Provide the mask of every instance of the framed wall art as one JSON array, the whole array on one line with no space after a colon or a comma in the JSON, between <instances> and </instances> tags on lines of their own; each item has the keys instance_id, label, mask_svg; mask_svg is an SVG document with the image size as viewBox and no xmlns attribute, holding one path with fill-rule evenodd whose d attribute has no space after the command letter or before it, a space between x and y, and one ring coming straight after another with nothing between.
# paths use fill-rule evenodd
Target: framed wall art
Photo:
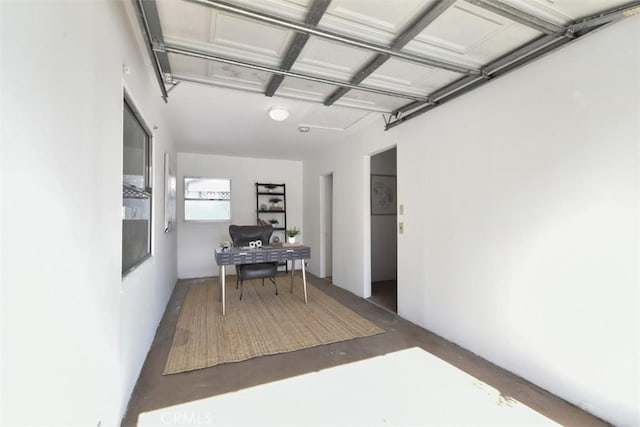
<instances>
[{"instance_id":1,"label":"framed wall art","mask_svg":"<svg viewBox=\"0 0 640 427\"><path fill-rule=\"evenodd\" d=\"M396 215L396 208L397 204L396 195L396 176L386 175L371 175L371 215Z\"/></svg>"}]
</instances>

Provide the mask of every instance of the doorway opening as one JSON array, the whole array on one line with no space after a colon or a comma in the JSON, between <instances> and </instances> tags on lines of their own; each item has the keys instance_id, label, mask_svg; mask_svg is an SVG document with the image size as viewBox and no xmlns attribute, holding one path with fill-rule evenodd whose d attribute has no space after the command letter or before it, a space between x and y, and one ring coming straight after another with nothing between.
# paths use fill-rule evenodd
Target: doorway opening
<instances>
[{"instance_id":1,"label":"doorway opening","mask_svg":"<svg viewBox=\"0 0 640 427\"><path fill-rule=\"evenodd\" d=\"M333 174L329 173L320 177L320 216L321 214L320 222L321 226L320 235L321 241L320 243L321 249L320 277L332 281L333 257Z\"/></svg>"},{"instance_id":2,"label":"doorway opening","mask_svg":"<svg viewBox=\"0 0 640 427\"><path fill-rule=\"evenodd\" d=\"M371 210L371 241L371 296L368 300L393 312L397 312L397 188L396 184L397 172L397 152L395 148L370 156Z\"/></svg>"}]
</instances>

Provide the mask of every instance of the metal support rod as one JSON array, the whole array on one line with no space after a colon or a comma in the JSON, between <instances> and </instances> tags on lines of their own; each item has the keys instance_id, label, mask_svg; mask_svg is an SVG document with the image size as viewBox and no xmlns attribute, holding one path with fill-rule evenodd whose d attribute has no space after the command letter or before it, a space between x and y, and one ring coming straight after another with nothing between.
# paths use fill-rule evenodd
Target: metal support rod
<instances>
[{"instance_id":1,"label":"metal support rod","mask_svg":"<svg viewBox=\"0 0 640 427\"><path fill-rule=\"evenodd\" d=\"M468 76L453 82L446 86L432 93L429 97L435 102L433 103L437 103L442 99L465 88L466 87L475 83L478 81L483 79L483 77Z\"/></svg>"},{"instance_id":2,"label":"metal support rod","mask_svg":"<svg viewBox=\"0 0 640 427\"><path fill-rule=\"evenodd\" d=\"M415 101L401 107L397 109L392 113L396 115L396 118L401 114L415 109L425 104L424 102L416 101Z\"/></svg>"},{"instance_id":3,"label":"metal support rod","mask_svg":"<svg viewBox=\"0 0 640 427\"><path fill-rule=\"evenodd\" d=\"M549 35L545 35L525 45L518 48L485 66L484 69L488 74L494 73L516 61L517 61L550 44L558 40L558 37Z\"/></svg>"},{"instance_id":4,"label":"metal support rod","mask_svg":"<svg viewBox=\"0 0 640 427\"><path fill-rule=\"evenodd\" d=\"M156 1L142 0L141 4L148 27L152 45L159 44L164 44L164 39L158 11ZM168 57L165 53L159 52L161 53L157 53L159 64L163 74L164 75L172 73Z\"/></svg>"},{"instance_id":5,"label":"metal support rod","mask_svg":"<svg viewBox=\"0 0 640 427\"><path fill-rule=\"evenodd\" d=\"M316 28L305 24L270 15L251 9L246 8L220 0L188 0L188 1L238 15L255 20L299 32L323 38L354 47L378 53L388 54L389 56L410 62L448 70L468 75L478 75L480 72L478 70L443 61L438 59L434 59L400 51L395 51L391 48L369 42L333 32Z\"/></svg>"},{"instance_id":6,"label":"metal support rod","mask_svg":"<svg viewBox=\"0 0 640 427\"><path fill-rule=\"evenodd\" d=\"M596 14L579 20L569 26L570 30L575 31L579 31L604 24L613 21L638 14L640 14L640 1L633 1L619 7L611 9L602 13Z\"/></svg>"},{"instance_id":7,"label":"metal support rod","mask_svg":"<svg viewBox=\"0 0 640 427\"><path fill-rule=\"evenodd\" d=\"M494 78L520 65L524 58L530 59L529 56L554 43L563 40L571 40L568 39L545 35L525 45L494 61L486 66L483 74L485 79ZM453 94L475 83L483 78L471 76L467 76L452 83L430 94L429 97L433 100L435 104L441 104L440 100L450 97ZM412 102L394 111L397 113L403 113L415 109L420 106L420 102ZM432 108L419 110L425 112ZM403 117L409 117L408 115Z\"/></svg>"},{"instance_id":8,"label":"metal support rod","mask_svg":"<svg viewBox=\"0 0 640 427\"><path fill-rule=\"evenodd\" d=\"M226 84L203 78L195 77L184 74L174 73L172 76L175 81L180 81L227 89L236 89L244 92L258 94L263 94L259 89L239 89L236 87L225 85ZM391 113L391 110L378 107L373 104L354 105L353 103L342 103L338 106L345 108L360 110L383 114L387 114ZM279 97L293 99L299 101L301 97L285 94L278 94ZM322 105L322 101L311 99L303 99L306 102Z\"/></svg>"},{"instance_id":9,"label":"metal support rod","mask_svg":"<svg viewBox=\"0 0 640 427\"><path fill-rule=\"evenodd\" d=\"M136 0L133 2L139 24L142 30L145 41L145 47L151 61L153 70L161 90L162 97L166 104L168 97L168 93L165 87L162 70L157 56L153 48L153 40L149 28L145 12L140 0Z\"/></svg>"},{"instance_id":10,"label":"metal support rod","mask_svg":"<svg viewBox=\"0 0 640 427\"><path fill-rule=\"evenodd\" d=\"M292 42L279 67L284 70L290 70L310 37L307 33L296 33ZM315 27L319 22L332 0L314 0L309 9L305 20L305 24ZM270 97L274 95L284 79L283 75L272 75L265 92L265 95Z\"/></svg>"},{"instance_id":11,"label":"metal support rod","mask_svg":"<svg viewBox=\"0 0 640 427\"><path fill-rule=\"evenodd\" d=\"M289 49L284 59L281 63L280 68L283 70L289 70L297 58L300 52L301 52L309 37L307 34L296 33ZM265 91L265 96L269 97L273 96L284 80L285 76L278 74L271 75L271 77Z\"/></svg>"},{"instance_id":12,"label":"metal support rod","mask_svg":"<svg viewBox=\"0 0 640 427\"><path fill-rule=\"evenodd\" d=\"M390 129L400 124L417 116L427 112L436 107L444 104L474 89L487 83L492 80L532 61L539 57L572 41L572 39L550 37L556 42L551 44L547 41L549 36L543 36L542 38L535 40L528 45L520 48L488 65L485 69L494 69L493 74L485 73L483 78L468 76L458 80L431 94L430 96L435 102L432 104L418 109L408 114L385 126L385 130ZM540 47L542 39L546 42L543 44L544 48ZM521 55L517 58L511 58L517 53ZM509 61L504 61L506 57ZM529 49L525 48L529 45ZM499 65L494 67L494 64Z\"/></svg>"},{"instance_id":13,"label":"metal support rod","mask_svg":"<svg viewBox=\"0 0 640 427\"><path fill-rule=\"evenodd\" d=\"M457 2L454 0L440 0L425 11L416 19L392 42L391 47L395 52L401 49L410 42L428 26Z\"/></svg>"},{"instance_id":14,"label":"metal support rod","mask_svg":"<svg viewBox=\"0 0 640 427\"><path fill-rule=\"evenodd\" d=\"M427 101L427 97L395 92L369 87L354 85L350 83L294 72L256 64L231 59L217 56L210 53L198 51L188 47L171 44L167 44L163 47L157 47L156 50L163 50L167 52L187 56L243 67L275 74L311 81L342 87L347 87L358 90L388 96L421 101Z\"/></svg>"},{"instance_id":15,"label":"metal support rod","mask_svg":"<svg viewBox=\"0 0 640 427\"><path fill-rule=\"evenodd\" d=\"M388 130L470 91L535 60L566 45L574 42L583 36L599 28L603 25L610 24L631 15L640 13L640 1L635 1L625 5L579 21L567 27L575 37L573 39L565 37L549 36L543 36L519 48L491 63L483 68L484 78L474 78L470 76L461 79L429 95L436 102L418 109L387 124L384 130ZM417 103L413 102L395 111L398 112L409 111L417 107ZM578 27L580 31L571 31L571 30Z\"/></svg>"},{"instance_id":16,"label":"metal support rod","mask_svg":"<svg viewBox=\"0 0 640 427\"><path fill-rule=\"evenodd\" d=\"M391 44L391 49L397 52L412 40L429 25L453 5L456 0L441 0L425 11L406 28ZM356 84L360 83L379 68L389 59L389 55L379 53L351 79L351 83ZM349 91L345 88L340 88L332 93L324 102L325 105L330 106Z\"/></svg>"},{"instance_id":17,"label":"metal support rod","mask_svg":"<svg viewBox=\"0 0 640 427\"><path fill-rule=\"evenodd\" d=\"M400 124L417 116L425 113L458 97L482 85L486 84L489 80L475 78L475 80L447 95L442 97L440 100L416 110L405 116L401 117L385 126L385 131L390 129Z\"/></svg>"},{"instance_id":18,"label":"metal support rod","mask_svg":"<svg viewBox=\"0 0 640 427\"><path fill-rule=\"evenodd\" d=\"M385 62L390 56L382 54L377 54L374 58L353 77L350 82L355 85L359 84L375 70ZM334 91L324 102L324 106L330 106L347 93L349 92L350 88L341 87Z\"/></svg>"},{"instance_id":19,"label":"metal support rod","mask_svg":"<svg viewBox=\"0 0 640 427\"><path fill-rule=\"evenodd\" d=\"M465 0L469 3L504 17L518 23L529 27L548 35L563 36L566 34L566 28L562 26L548 22L535 16L529 14L507 4L494 0Z\"/></svg>"},{"instance_id":20,"label":"metal support rod","mask_svg":"<svg viewBox=\"0 0 640 427\"><path fill-rule=\"evenodd\" d=\"M531 62L538 58L558 49L576 39L559 38L552 42L531 52L527 55L497 70L491 72L490 77L493 79Z\"/></svg>"}]
</instances>

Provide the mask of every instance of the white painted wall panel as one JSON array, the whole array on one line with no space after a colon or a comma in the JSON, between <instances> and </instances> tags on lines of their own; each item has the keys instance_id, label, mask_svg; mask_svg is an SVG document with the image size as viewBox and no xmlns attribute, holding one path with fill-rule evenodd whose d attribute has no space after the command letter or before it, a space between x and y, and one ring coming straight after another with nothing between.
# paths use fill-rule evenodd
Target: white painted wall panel
<instances>
[{"instance_id":1,"label":"white painted wall panel","mask_svg":"<svg viewBox=\"0 0 640 427\"><path fill-rule=\"evenodd\" d=\"M333 145L331 154L305 161L305 223L308 231L315 230L318 219L312 209L318 197L317 176L334 171L336 226L334 283L363 296L370 271L367 196L368 155L397 144L399 201L405 205L405 234L399 236L398 307L400 315L443 336L617 425L640 425L640 348L639 241L640 45L640 17L633 17L575 44L390 131L382 132L382 122L344 144ZM314 246L320 238L307 234L307 241ZM319 262L312 260L311 269L315 272Z\"/></svg>"},{"instance_id":2,"label":"white painted wall panel","mask_svg":"<svg viewBox=\"0 0 640 427\"><path fill-rule=\"evenodd\" d=\"M176 279L176 233L162 233L163 153L174 148L163 119L163 105L149 63L139 47L122 2L1 2L0 7L2 139L2 380L1 425L58 425L79 426L118 425ZM149 126L158 125L154 138L153 258L121 280L121 204L123 83ZM123 76L122 65L128 64L132 73Z\"/></svg>"}]
</instances>

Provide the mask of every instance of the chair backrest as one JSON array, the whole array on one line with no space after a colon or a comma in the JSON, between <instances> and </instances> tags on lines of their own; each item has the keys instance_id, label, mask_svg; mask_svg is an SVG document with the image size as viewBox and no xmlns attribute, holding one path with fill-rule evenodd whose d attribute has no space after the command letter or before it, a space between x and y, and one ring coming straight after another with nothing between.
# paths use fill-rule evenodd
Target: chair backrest
<instances>
[{"instance_id":1,"label":"chair backrest","mask_svg":"<svg viewBox=\"0 0 640 427\"><path fill-rule=\"evenodd\" d=\"M273 232L273 227L270 225L229 225L229 234L235 246L246 246L250 244L248 242L260 240L263 245L269 245L271 236Z\"/></svg>"}]
</instances>

